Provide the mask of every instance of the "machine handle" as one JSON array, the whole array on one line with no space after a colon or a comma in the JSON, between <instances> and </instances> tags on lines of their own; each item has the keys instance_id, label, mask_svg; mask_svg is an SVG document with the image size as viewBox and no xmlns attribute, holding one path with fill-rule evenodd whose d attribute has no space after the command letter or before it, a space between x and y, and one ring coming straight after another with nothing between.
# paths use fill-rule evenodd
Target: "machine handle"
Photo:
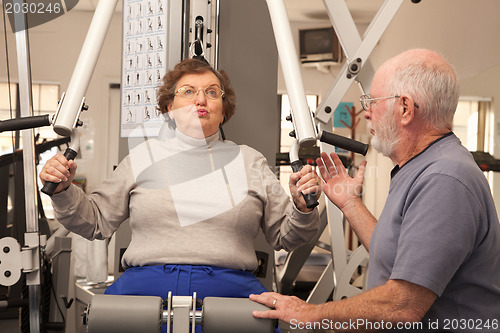
<instances>
[{"instance_id":1,"label":"machine handle","mask_svg":"<svg viewBox=\"0 0 500 333\"><path fill-rule=\"evenodd\" d=\"M308 194L302 194L306 203L307 208L311 209L315 207L319 204L316 198L316 193L310 193ZM291 165L293 172L297 172L301 170L303 166L301 161L300 160L296 160L291 162Z\"/></svg>"},{"instance_id":2,"label":"machine handle","mask_svg":"<svg viewBox=\"0 0 500 333\"><path fill-rule=\"evenodd\" d=\"M320 138L320 141L340 148L357 153L361 154L365 156L368 150L369 146L370 145L351 139L338 135L324 131L323 131Z\"/></svg>"},{"instance_id":3,"label":"machine handle","mask_svg":"<svg viewBox=\"0 0 500 333\"><path fill-rule=\"evenodd\" d=\"M19 130L35 128L40 127L47 126L51 125L51 120L49 115L43 115L39 116L35 116L19 118L0 121L0 132L9 131L15 131Z\"/></svg>"},{"instance_id":4,"label":"machine handle","mask_svg":"<svg viewBox=\"0 0 500 333\"><path fill-rule=\"evenodd\" d=\"M52 196L59 183L53 182L45 182L44 186L42 187L41 192L42 192L50 196ZM68 160L73 160L77 156L77 152L71 148L67 148L64 154L64 157Z\"/></svg>"}]
</instances>

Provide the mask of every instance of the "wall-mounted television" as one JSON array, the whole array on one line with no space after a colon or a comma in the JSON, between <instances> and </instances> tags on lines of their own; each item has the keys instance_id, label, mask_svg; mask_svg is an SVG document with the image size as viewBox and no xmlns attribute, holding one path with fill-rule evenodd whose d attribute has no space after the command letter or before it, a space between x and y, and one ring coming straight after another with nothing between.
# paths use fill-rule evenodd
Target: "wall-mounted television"
<instances>
[{"instance_id":1,"label":"wall-mounted television","mask_svg":"<svg viewBox=\"0 0 500 333\"><path fill-rule=\"evenodd\" d=\"M331 62L338 63L342 61L342 49L332 26L326 28L305 29L299 30L300 59L303 64L323 62Z\"/></svg>"}]
</instances>

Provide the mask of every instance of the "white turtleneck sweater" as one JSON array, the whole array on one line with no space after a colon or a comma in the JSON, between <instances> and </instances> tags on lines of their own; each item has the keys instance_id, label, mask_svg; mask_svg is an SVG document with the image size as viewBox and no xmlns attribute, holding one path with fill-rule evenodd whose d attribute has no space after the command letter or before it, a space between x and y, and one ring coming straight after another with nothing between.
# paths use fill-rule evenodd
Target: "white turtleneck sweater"
<instances>
[{"instance_id":1,"label":"white turtleneck sweater","mask_svg":"<svg viewBox=\"0 0 500 333\"><path fill-rule=\"evenodd\" d=\"M258 266L253 243L261 227L268 241L274 249L291 251L313 238L319 229L319 215L316 207L311 213L302 213L295 206L270 169L264 156L248 146L239 146L230 141L219 141L219 133L201 140L194 139L176 131L175 137L163 139L150 139L132 149L109 178L88 196L73 184L65 191L52 196L52 200L57 219L69 230L91 240L109 238L125 220L129 219L132 232L131 242L122 259L123 267L166 264L210 265L241 270L253 270Z\"/></svg>"}]
</instances>

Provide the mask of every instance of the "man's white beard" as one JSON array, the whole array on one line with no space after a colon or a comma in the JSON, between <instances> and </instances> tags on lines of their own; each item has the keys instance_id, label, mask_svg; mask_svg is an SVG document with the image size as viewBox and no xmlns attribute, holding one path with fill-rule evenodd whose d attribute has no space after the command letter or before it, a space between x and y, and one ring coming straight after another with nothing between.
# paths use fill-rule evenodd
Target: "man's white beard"
<instances>
[{"instance_id":1,"label":"man's white beard","mask_svg":"<svg viewBox=\"0 0 500 333\"><path fill-rule=\"evenodd\" d=\"M400 130L394 117L392 110L387 110L385 114L377 126L378 127L373 127L373 123L370 123L370 127L374 129L375 133L371 140L371 145L380 153L385 156L389 156L393 154L400 139L399 136Z\"/></svg>"}]
</instances>

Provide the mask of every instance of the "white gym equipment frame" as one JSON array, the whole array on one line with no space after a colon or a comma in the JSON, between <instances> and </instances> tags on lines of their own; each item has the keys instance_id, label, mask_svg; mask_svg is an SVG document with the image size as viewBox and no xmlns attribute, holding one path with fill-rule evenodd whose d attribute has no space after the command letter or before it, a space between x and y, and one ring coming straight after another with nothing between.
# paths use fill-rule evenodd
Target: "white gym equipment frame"
<instances>
[{"instance_id":1,"label":"white gym equipment frame","mask_svg":"<svg viewBox=\"0 0 500 333\"><path fill-rule=\"evenodd\" d=\"M372 51L404 0L386 0L372 21L362 39L359 33L345 1L341 0L323 0L329 16L347 59L336 80L330 88L327 94L313 115L307 106L304 88L301 77L299 60L293 40L291 29L283 0L266 0L269 8L280 60L292 110L292 117L298 147L309 147L315 145L318 138L318 132L331 131L333 112L336 108L351 85L355 80L359 85L362 92L369 90L374 72L368 58ZM318 281L308 298L308 302L317 304L326 302L333 289L333 301L359 294L362 290L351 285L350 281L353 274L358 267L365 264L368 256L366 249L362 245L351 253L346 248L342 212L328 200L326 206L331 239L332 259ZM329 153L334 151L331 145L320 143L320 150ZM289 262L295 256L291 255L286 259L284 273L288 266L294 266ZM306 258L298 258L298 261L304 262Z\"/></svg>"}]
</instances>

